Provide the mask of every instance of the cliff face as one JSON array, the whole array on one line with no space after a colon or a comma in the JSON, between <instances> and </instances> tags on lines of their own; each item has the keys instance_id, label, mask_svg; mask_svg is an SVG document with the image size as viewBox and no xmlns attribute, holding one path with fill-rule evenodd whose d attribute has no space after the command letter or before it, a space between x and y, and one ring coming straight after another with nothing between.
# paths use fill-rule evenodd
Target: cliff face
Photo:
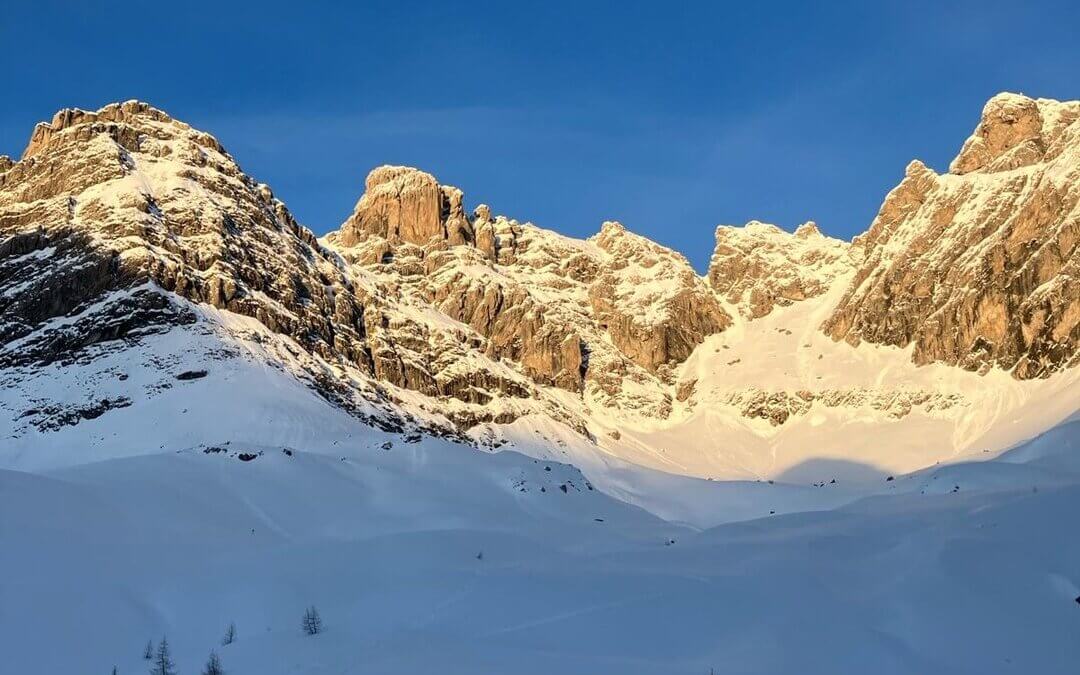
<instances>
[{"instance_id":1,"label":"cliff face","mask_svg":"<svg viewBox=\"0 0 1080 675\"><path fill-rule=\"evenodd\" d=\"M683 362L707 336L720 332L731 324L731 318L682 256L639 236L628 233L620 223L608 222L592 240L606 255L596 280L589 288L590 302L597 320L607 331L615 345L636 363L654 372L662 372Z\"/></svg>"},{"instance_id":2,"label":"cliff face","mask_svg":"<svg viewBox=\"0 0 1080 675\"><path fill-rule=\"evenodd\" d=\"M0 303L3 322L0 334L7 340L27 334L40 322L69 313L115 290L152 282L158 289L256 318L275 331L289 334L313 351L324 355L343 354L359 362L365 361L362 293L354 293L348 280L319 250L313 234L299 226L268 188L243 175L216 140L142 103L126 102L92 113L65 109L48 124L39 124L21 160L0 176L0 232L5 237L2 279L7 291Z\"/></svg>"},{"instance_id":3,"label":"cliff face","mask_svg":"<svg viewBox=\"0 0 1080 675\"><path fill-rule=\"evenodd\" d=\"M327 236L325 243L343 256L356 276L377 279L396 288L405 302L428 307L476 331L476 348L492 359L512 361L532 381L584 395L601 406L630 410L651 417L665 417L670 411L671 395L664 390L673 370L708 336L730 325L730 318L683 256L631 233L618 223L605 223L599 235L587 241L579 241L501 216L493 217L487 205L477 207L471 221L463 216L461 190L439 184L428 173L402 167L379 167L368 175L365 194L341 229Z\"/></svg>"},{"instance_id":4,"label":"cliff face","mask_svg":"<svg viewBox=\"0 0 1080 675\"><path fill-rule=\"evenodd\" d=\"M342 245L351 246L369 236L376 236L388 241L423 245L433 240L458 244L471 243L473 239L472 228L463 211L462 192L452 187L440 186L432 175L409 167L384 166L372 171L365 182L365 190L352 215L341 228L339 237Z\"/></svg>"},{"instance_id":5,"label":"cliff face","mask_svg":"<svg viewBox=\"0 0 1080 675\"><path fill-rule=\"evenodd\" d=\"M473 406L488 402L493 391L524 400L532 395L529 380L511 369L492 367L479 372L464 372L457 364L474 358L465 330L442 322L419 320L375 282L353 276L337 256L323 247L309 230L299 225L270 189L246 176L216 140L143 103L134 101L105 107L97 112L61 111L50 124L39 124L22 159L0 174L0 280L6 289L0 301L0 361L25 363L31 357L47 363L91 344L141 335L156 325L195 320L174 307L170 294L256 319L321 359L354 367L371 379L433 397L451 396Z\"/></svg>"},{"instance_id":6,"label":"cliff face","mask_svg":"<svg viewBox=\"0 0 1080 675\"><path fill-rule=\"evenodd\" d=\"M1080 328L1080 207L1080 105L1003 93L987 102L980 124L953 162L949 175L938 175L916 160L908 166L904 180L889 194L867 233L859 239L866 255L847 293L822 327L829 336L856 344L862 341L899 346L914 344L914 361L919 364L941 361L971 370L1012 369L1017 378L1041 377L1076 363Z\"/></svg>"},{"instance_id":7,"label":"cliff face","mask_svg":"<svg viewBox=\"0 0 1080 675\"><path fill-rule=\"evenodd\" d=\"M716 231L716 244L708 272L709 283L718 294L736 307L743 316L753 319L768 315L776 306L784 306L821 295L840 279L844 278L854 270L862 255L862 247L824 236L813 222L803 223L793 235L773 225L753 221L742 227L719 226Z\"/></svg>"}]
</instances>

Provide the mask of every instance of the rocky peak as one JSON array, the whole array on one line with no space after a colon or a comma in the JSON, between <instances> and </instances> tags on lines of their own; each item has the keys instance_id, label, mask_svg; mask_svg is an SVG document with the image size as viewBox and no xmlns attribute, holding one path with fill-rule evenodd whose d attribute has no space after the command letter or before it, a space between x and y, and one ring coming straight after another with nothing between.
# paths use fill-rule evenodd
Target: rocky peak
<instances>
[{"instance_id":1,"label":"rocky peak","mask_svg":"<svg viewBox=\"0 0 1080 675\"><path fill-rule=\"evenodd\" d=\"M359 309L348 296L335 293L348 284L323 255L311 233L297 223L267 187L248 178L212 136L192 129L145 103L130 101L108 105L97 111L61 110L50 123L37 125L23 158L4 174L0 189L0 232L25 248L67 251L67 261L45 258L42 269L27 267L16 271L34 280L18 287L26 293L7 295L0 309L10 315L33 304L38 310L24 314L46 319L50 312L64 312L100 294L146 281L186 298L258 318L273 330L289 334L327 355L334 351L334 336L345 341L362 333ZM346 320L334 328L335 316Z\"/></svg>"},{"instance_id":2,"label":"rocky peak","mask_svg":"<svg viewBox=\"0 0 1080 675\"><path fill-rule=\"evenodd\" d=\"M795 237L802 239L824 237L817 225L814 221L808 221L798 226L795 232Z\"/></svg>"},{"instance_id":3,"label":"rocky peak","mask_svg":"<svg viewBox=\"0 0 1080 675\"><path fill-rule=\"evenodd\" d=\"M589 241L608 254L589 290L589 296L596 318L607 330L616 346L637 364L666 377L667 370L686 359L697 345L709 335L720 332L731 324L731 318L723 309L702 278L698 276L684 256L629 231L621 223L611 221L603 223L601 231Z\"/></svg>"},{"instance_id":4,"label":"rocky peak","mask_svg":"<svg viewBox=\"0 0 1080 675\"><path fill-rule=\"evenodd\" d=\"M602 223L601 228L596 237L598 242L602 240L610 241L626 233L627 231L624 225L618 221L606 221Z\"/></svg>"},{"instance_id":5,"label":"rocky peak","mask_svg":"<svg viewBox=\"0 0 1080 675\"><path fill-rule=\"evenodd\" d=\"M337 238L340 244L347 247L374 236L390 242L404 242L424 246L434 240L458 244L471 243L473 239L472 229L463 207L463 194L458 188L442 185L430 174L411 167L397 166L382 166L370 171L365 182L365 191L348 220L342 226Z\"/></svg>"},{"instance_id":6,"label":"rocky peak","mask_svg":"<svg viewBox=\"0 0 1080 675\"><path fill-rule=\"evenodd\" d=\"M613 264L618 264L635 260L649 260L662 258L669 260L685 259L681 254L666 248L630 231L621 223L617 221L604 221L598 233L589 240L597 246L611 255L614 259Z\"/></svg>"},{"instance_id":7,"label":"rocky peak","mask_svg":"<svg viewBox=\"0 0 1080 675\"><path fill-rule=\"evenodd\" d=\"M197 138L199 143L222 151L220 144L211 135L192 130L188 125L172 119L168 114L146 103L134 99L123 102L109 104L97 111L87 111L75 108L63 109L57 112L50 122L41 122L36 125L21 159L25 160L39 154L43 148L47 147L52 139L70 129L79 129L85 138L92 134L103 132L109 134L119 143L127 148L127 143L137 143L139 139L126 136L121 131L143 126L147 122L159 123L156 135L160 135L163 128L173 127L177 133L187 132L192 138Z\"/></svg>"},{"instance_id":8,"label":"rocky peak","mask_svg":"<svg viewBox=\"0 0 1080 675\"><path fill-rule=\"evenodd\" d=\"M959 154L950 165L950 172L957 175L980 171L986 173L1015 169L1040 162L1066 129L1080 116L1080 104L1076 102L1060 102L1047 99L1033 99L1020 94L1000 93L989 100L984 107L980 121L973 134L968 138Z\"/></svg>"},{"instance_id":9,"label":"rocky peak","mask_svg":"<svg viewBox=\"0 0 1080 675\"><path fill-rule=\"evenodd\" d=\"M473 217L477 223L491 220L491 211L489 206L485 204L479 204L474 210Z\"/></svg>"},{"instance_id":10,"label":"rocky peak","mask_svg":"<svg viewBox=\"0 0 1080 675\"><path fill-rule=\"evenodd\" d=\"M757 318L767 315L777 306L784 306L822 294L832 286L835 280L852 272L862 249L840 240L825 237L814 222L808 220L792 234L772 224L752 220L743 227L719 226L716 230L716 244L707 275L711 287L748 318Z\"/></svg>"},{"instance_id":11,"label":"rocky peak","mask_svg":"<svg viewBox=\"0 0 1080 675\"><path fill-rule=\"evenodd\" d=\"M1023 378L1044 376L1075 361L1080 335L1080 206L1080 105L1003 93L988 101L979 124L947 174L941 177L916 160L910 164L901 183L888 194L863 241L866 256L847 293L823 327L829 335L856 343L862 340L898 346L913 344L915 363L943 361L974 370L999 366Z\"/></svg>"},{"instance_id":12,"label":"rocky peak","mask_svg":"<svg viewBox=\"0 0 1080 675\"><path fill-rule=\"evenodd\" d=\"M599 234L585 243L493 214L483 203L474 210L470 224L473 239L460 247L441 237L436 226L421 235L422 246L386 238L386 229L364 234L355 241L344 233L374 209L384 185L393 185L406 176L422 181L432 195L438 180L411 169L380 170L357 210L359 216L326 240L361 270L370 270L393 280L402 293L434 306L439 312L476 330L486 340L484 350L488 356L513 361L534 381L585 394L605 406L630 408L663 417L670 409L670 397L656 377L664 378L708 335L724 329L731 319L683 256L632 233L617 222L604 223ZM452 191L450 216L459 218L460 191ZM628 399L620 392L633 388L651 393ZM401 192L394 186L393 199Z\"/></svg>"}]
</instances>

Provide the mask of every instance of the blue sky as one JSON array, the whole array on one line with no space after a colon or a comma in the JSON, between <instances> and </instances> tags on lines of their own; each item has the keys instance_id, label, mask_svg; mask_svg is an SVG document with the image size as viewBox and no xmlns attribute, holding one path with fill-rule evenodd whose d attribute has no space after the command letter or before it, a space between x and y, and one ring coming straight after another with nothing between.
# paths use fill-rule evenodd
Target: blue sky
<instances>
[{"instance_id":1,"label":"blue sky","mask_svg":"<svg viewBox=\"0 0 1080 675\"><path fill-rule=\"evenodd\" d=\"M66 106L95 108L111 101L139 97L218 137L248 173L270 184L300 220L320 234L336 227L351 212L369 168L386 163L418 165L464 190L469 207L484 201L501 213L577 236L589 236L608 218L684 252L700 270L708 263L714 226L761 219L789 229L812 218L829 234L848 238L866 228L885 194L898 182L909 159L918 157L941 172L977 122L983 102L1001 89L1068 100L1080 97L1080 2L747 3L451 2L61 3L0 0L0 44L4 45L3 103L0 107L0 153L19 155L35 122Z\"/></svg>"}]
</instances>

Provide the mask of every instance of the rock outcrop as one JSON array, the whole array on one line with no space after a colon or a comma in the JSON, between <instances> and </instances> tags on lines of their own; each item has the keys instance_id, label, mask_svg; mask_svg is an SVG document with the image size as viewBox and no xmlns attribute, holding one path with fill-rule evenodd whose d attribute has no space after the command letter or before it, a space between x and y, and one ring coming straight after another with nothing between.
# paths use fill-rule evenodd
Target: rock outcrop
<instances>
[{"instance_id":1,"label":"rock outcrop","mask_svg":"<svg viewBox=\"0 0 1080 675\"><path fill-rule=\"evenodd\" d=\"M861 257L862 248L840 240L825 237L813 222L803 223L793 235L771 224L752 221L741 227L721 226L716 229L716 246L710 262L708 280L712 288L748 318L759 318L768 314L777 306L785 306L820 295L853 272Z\"/></svg>"},{"instance_id":2,"label":"rock outcrop","mask_svg":"<svg viewBox=\"0 0 1080 675\"><path fill-rule=\"evenodd\" d=\"M432 175L410 167L394 166L381 166L370 172L365 182L365 192L357 204L351 217L342 225L339 236L342 245L351 246L372 236L391 242L402 242L423 245L433 240L445 240L452 244L472 243L473 237L472 229L463 209L463 194L457 188L439 185Z\"/></svg>"},{"instance_id":3,"label":"rock outcrop","mask_svg":"<svg viewBox=\"0 0 1080 675\"><path fill-rule=\"evenodd\" d=\"M964 144L959 154L950 165L950 172L958 176L980 170L989 173L1014 169L1035 164L1043 159L1049 146L1062 131L1061 125L1068 125L1075 117L1075 111L1058 108L1063 104L1042 100L1042 107L1048 109L1045 120L1039 101L1020 95L1004 93L993 97L984 108L980 122L975 132ZM1049 120L1051 128L1045 128Z\"/></svg>"},{"instance_id":4,"label":"rock outcrop","mask_svg":"<svg viewBox=\"0 0 1080 675\"><path fill-rule=\"evenodd\" d=\"M834 339L913 347L915 363L942 361L975 371L995 367L1012 370L1018 378L1042 377L1077 363L1080 327L1080 102L1063 103L1003 93L986 104L981 122L952 165L952 174L940 176L918 161L911 162L901 183L888 195L869 231L860 240L866 255L848 291L822 328Z\"/></svg>"},{"instance_id":5,"label":"rock outcrop","mask_svg":"<svg viewBox=\"0 0 1080 675\"><path fill-rule=\"evenodd\" d=\"M635 363L653 372L679 365L709 335L720 332L731 324L731 320L707 285L694 271L683 256L628 231L618 222L607 222L591 241L608 254L595 280L589 287L589 297L596 320L605 328L615 345Z\"/></svg>"},{"instance_id":6,"label":"rock outcrop","mask_svg":"<svg viewBox=\"0 0 1080 675\"><path fill-rule=\"evenodd\" d=\"M465 217L460 190L439 184L431 175L404 167L383 167L370 172L369 191L361 199L353 216L324 240L354 266L356 274L389 279L402 297L468 326L478 334L477 345L487 357L512 361L534 382L584 394L601 406L629 410L651 417L664 417L671 411L671 395L665 389L672 372L706 336L723 330L731 322L718 301L683 256L631 233L618 223L605 223L598 235L585 243L498 215L482 204L475 208L471 221ZM440 212L435 218L438 195L449 195Z\"/></svg>"},{"instance_id":7,"label":"rock outcrop","mask_svg":"<svg viewBox=\"0 0 1080 675\"><path fill-rule=\"evenodd\" d=\"M9 339L29 331L33 324L66 313L107 291L150 282L183 297L257 318L273 330L291 335L313 351L328 357L343 355L362 364L367 359L362 295L319 249L314 236L299 225L266 187L245 176L212 136L194 130L145 104L131 101L92 112L65 109L49 124L39 124L22 159L6 172L0 185L0 230L7 246L25 255L10 281L20 284L0 301L5 326L0 332Z\"/></svg>"},{"instance_id":8,"label":"rock outcrop","mask_svg":"<svg viewBox=\"0 0 1080 675\"><path fill-rule=\"evenodd\" d=\"M903 418L917 408L930 415L939 414L966 403L960 394L898 389L886 392L863 389L829 389L818 391L803 389L792 392L782 391L769 391L753 387L727 393L720 402L725 405L736 407L744 418L765 420L772 426L780 426L793 417L807 414L815 404L828 408L868 409L881 412L894 419Z\"/></svg>"}]
</instances>

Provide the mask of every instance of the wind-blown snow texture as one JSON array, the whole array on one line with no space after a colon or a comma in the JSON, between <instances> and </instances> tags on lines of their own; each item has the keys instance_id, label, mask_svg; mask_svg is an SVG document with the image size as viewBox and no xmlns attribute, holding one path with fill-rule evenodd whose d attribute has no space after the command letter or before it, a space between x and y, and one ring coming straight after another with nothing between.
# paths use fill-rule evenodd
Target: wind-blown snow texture
<instances>
[{"instance_id":1,"label":"wind-blown snow texture","mask_svg":"<svg viewBox=\"0 0 1080 675\"><path fill-rule=\"evenodd\" d=\"M1071 531L1080 502L1077 246L1078 105L1003 95L993 98L947 177L916 168L887 199L870 233L849 243L827 238L810 222L791 235L764 223L719 228L709 275L697 276L683 257L610 222L585 242L478 209L466 216L462 192L406 166L373 170L355 213L338 232L317 241L269 191L243 173L217 140L139 102L61 113L37 130L19 163L0 157L0 656L6 673L140 672L145 642L168 635L180 673L196 673L214 648L230 673L501 673L1072 672L1080 661L1080 547ZM299 619L314 603L327 630L307 637ZM238 626L235 643L219 644L230 622Z\"/></svg>"},{"instance_id":2,"label":"wind-blown snow texture","mask_svg":"<svg viewBox=\"0 0 1080 675\"><path fill-rule=\"evenodd\" d=\"M595 673L816 672L946 673L1071 672L1080 654L1076 641L1079 550L1072 518L1080 507L1079 434L1074 422L1001 461L956 465L883 483L877 494L834 510L778 515L699 531L669 523L585 487L580 474L562 464L535 462L510 452L488 456L444 442L349 447L313 443L313 452L249 445L132 457L37 473L0 471L3 521L1 643L11 672L142 671L142 645L167 633L182 672L195 672L213 647L235 673L448 672ZM311 638L300 633L299 616L312 602L320 609L327 631ZM217 643L230 621L237 624L237 641L223 648ZM735 484L710 483L713 494L735 498ZM786 503L786 487L771 486L774 507Z\"/></svg>"}]
</instances>

